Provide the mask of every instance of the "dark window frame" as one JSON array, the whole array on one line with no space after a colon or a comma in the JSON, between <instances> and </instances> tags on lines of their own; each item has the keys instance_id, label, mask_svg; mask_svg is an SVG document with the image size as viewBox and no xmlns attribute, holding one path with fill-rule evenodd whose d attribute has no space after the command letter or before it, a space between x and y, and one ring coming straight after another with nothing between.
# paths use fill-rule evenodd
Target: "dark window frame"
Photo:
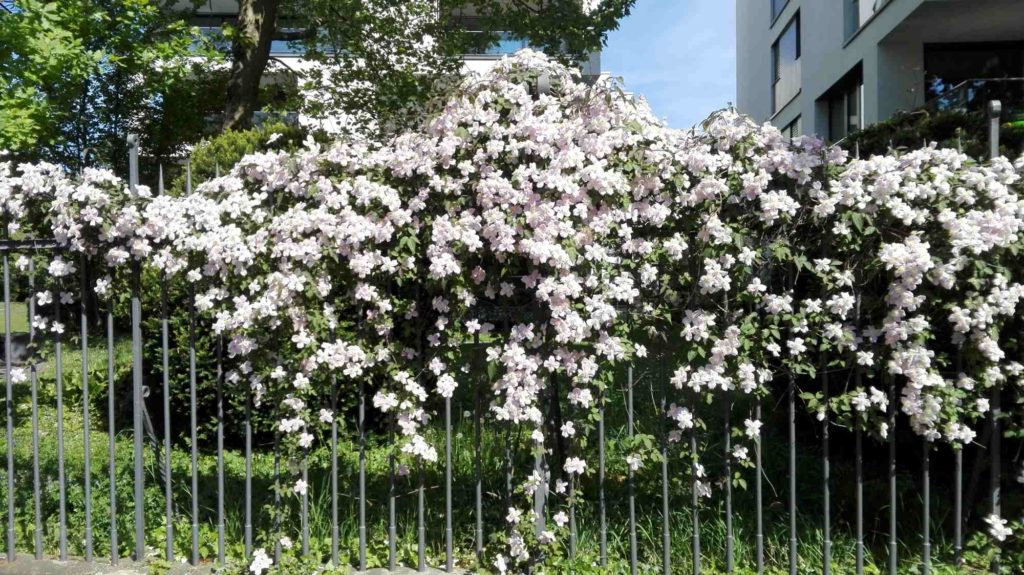
<instances>
[{"instance_id":1,"label":"dark window frame","mask_svg":"<svg viewBox=\"0 0 1024 575\"><path fill-rule=\"evenodd\" d=\"M860 0L844 0L844 41L853 37L861 29L860 14Z\"/></svg>"},{"instance_id":2,"label":"dark window frame","mask_svg":"<svg viewBox=\"0 0 1024 575\"><path fill-rule=\"evenodd\" d=\"M824 104L827 112L827 137L830 142L836 142L865 127L864 116L864 99L863 62L859 62L852 67L817 100ZM835 129L837 117L841 122L841 133L837 134ZM856 125L851 128L850 117L856 117Z\"/></svg>"},{"instance_id":3,"label":"dark window frame","mask_svg":"<svg viewBox=\"0 0 1024 575\"><path fill-rule=\"evenodd\" d=\"M785 10L788 5L790 0L769 0L770 4L770 26L774 26L774 25Z\"/></svg>"},{"instance_id":4,"label":"dark window frame","mask_svg":"<svg viewBox=\"0 0 1024 575\"><path fill-rule=\"evenodd\" d=\"M771 46L771 64L772 68L771 73L772 78L771 87L771 101L773 114L779 112L783 106L793 99L790 98L780 106L776 99L776 87L782 78L781 72L782 68L780 60L780 44L784 38L791 30L795 25L795 54L794 61L799 61L802 55L802 28L800 11L798 10L782 29L775 39Z\"/></svg>"},{"instance_id":5,"label":"dark window frame","mask_svg":"<svg viewBox=\"0 0 1024 575\"><path fill-rule=\"evenodd\" d=\"M798 136L803 135L795 132L802 132L802 128L801 115L797 115L794 119L784 126L781 131L785 136L791 139Z\"/></svg>"}]
</instances>

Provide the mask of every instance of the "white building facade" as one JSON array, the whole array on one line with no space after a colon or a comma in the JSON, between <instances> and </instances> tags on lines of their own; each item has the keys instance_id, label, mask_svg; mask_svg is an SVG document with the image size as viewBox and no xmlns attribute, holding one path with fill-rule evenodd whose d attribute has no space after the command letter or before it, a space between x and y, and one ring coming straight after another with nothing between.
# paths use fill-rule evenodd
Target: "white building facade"
<instances>
[{"instance_id":1,"label":"white building facade","mask_svg":"<svg viewBox=\"0 0 1024 575\"><path fill-rule=\"evenodd\" d=\"M769 121L790 135L815 134L835 143L856 129L884 120L899 110L914 110L938 98L949 97L951 90L966 91L973 98L981 81L1019 91L1024 77L1024 0L736 0L737 52L737 108L760 122Z\"/></svg>"}]
</instances>

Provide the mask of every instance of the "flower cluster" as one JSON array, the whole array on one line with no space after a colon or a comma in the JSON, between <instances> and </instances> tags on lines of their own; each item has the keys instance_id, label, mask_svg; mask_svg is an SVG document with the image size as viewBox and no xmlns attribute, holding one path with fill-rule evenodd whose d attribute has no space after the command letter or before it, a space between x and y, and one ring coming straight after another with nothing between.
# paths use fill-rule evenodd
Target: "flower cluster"
<instances>
[{"instance_id":1,"label":"flower cluster","mask_svg":"<svg viewBox=\"0 0 1024 575\"><path fill-rule=\"evenodd\" d=\"M438 453L422 433L437 406L464 385L477 385L483 361L492 367L487 389L493 425L521 427L536 446L550 451L555 441L573 442L591 432L586 414L602 405L613 364L643 359L651 349L672 350L666 414L672 444L699 427L705 398L726 401L767 396L774 381L791 378L820 390L807 407L885 437L897 408L908 417L915 432L932 441L969 442L993 392L1019 384L1024 367L1009 358L1001 328L1013 319L1023 294L1019 251L1024 207L1018 194L1023 166L1000 158L981 166L958 152L930 147L900 155L855 159L810 137L789 139L728 109L714 115L697 131L669 130L609 80L590 85L537 53L526 51L500 62L484 78L468 77L423 127L380 143L348 138L323 149L312 141L299 153L256 153L186 197L151 197L143 187L133 191L107 172L89 172L74 182L52 166L0 166L0 203L11 225L40 225L82 257L102 257L113 275L126 264L138 261L194 284L197 307L224 339L232 367L226 381L252 390L263 409L272 410L283 445L298 454L313 445L318 425L333 422L334 412L312 402L324 388L366 393L396 431L396 454L411 461L434 463ZM553 466L550 478L521 469L521 506L509 509L509 545L493 562L500 572L520 572L557 539L566 522L560 510L553 530L537 530L528 499L547 480L556 485L550 506L568 505L570 488L596 468L580 451ZM549 425L546 406L557 388L576 416L556 427ZM736 436L759 442L762 423L746 412ZM696 460L693 467L702 496L715 484ZM644 452L637 449L623 463L635 472L644 467ZM828 371L850 374L853 386L830 385ZM550 79L551 93L536 93L531 87L540 75ZM738 443L731 455L747 464L749 447ZM485 348L482 358L461 352L473 341ZM291 487L302 495L308 486L300 480ZM54 276L69 271L55 261Z\"/></svg>"}]
</instances>

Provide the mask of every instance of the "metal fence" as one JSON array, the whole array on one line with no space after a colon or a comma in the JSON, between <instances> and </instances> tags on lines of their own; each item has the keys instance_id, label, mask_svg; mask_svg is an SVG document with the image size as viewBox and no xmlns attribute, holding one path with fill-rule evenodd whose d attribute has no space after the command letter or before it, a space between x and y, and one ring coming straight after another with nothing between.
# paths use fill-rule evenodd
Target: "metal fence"
<instances>
[{"instance_id":1,"label":"metal fence","mask_svg":"<svg viewBox=\"0 0 1024 575\"><path fill-rule=\"evenodd\" d=\"M196 340L197 321L194 305L189 308L189 382L190 420L179 424L189 429L190 471L186 477L173 475L172 420L169 383L169 354L173 353L169 341L167 283L161 278L161 301L155 302L160 319L162 405L148 405L143 366L141 271L137 265L132 269L130 304L131 374L134 559L146 558L146 522L164 522L164 558L175 561L176 518L183 513L189 517L188 562L200 564L200 499L211 497L200 490ZM635 469L627 468L625 480L625 548L609 546L609 508L623 503L608 501L606 408L603 403L596 423L598 467L595 480L578 499L571 496L568 553L577 553L577 507L587 504L597 526L597 557L603 567L619 551L633 575L640 569L637 500L641 496L659 501L661 566L663 574L702 570L702 519L720 514L725 526L724 558L714 558L728 573L736 570L733 481L724 481L721 505L710 506L698 495L699 465L694 458L685 470L673 469L661 424L659 481L651 493L642 493ZM458 404L471 406L473 476L460 478L472 493L472 509L460 515L473 517L469 550L458 549L454 522L453 399L444 399L443 454L438 485L429 485L422 467L411 478L415 502L415 569L427 570L428 530L443 516L443 530L440 567L452 572L459 550L482 558L488 532L502 528L487 521L486 507L512 498L511 441L505 442L505 491L486 488L482 449L483 422L482 381ZM10 263L13 254L56 254L62 249L52 240L1 240L5 318L7 559L29 548L36 559L44 557L43 493L52 480L40 467L39 366L32 352L25 359L31 396L32 459L31 484L34 525L32 542L16 537L16 493L18 489L15 450L16 394ZM115 316L107 309L104 334L89 334L87 261L80 261L79 333L81 360L81 394L82 442L90 446L90 376L87 363L90 338L106 338L109 503L106 509L95 509L89 447L84 450L82 517L84 521L84 562L95 561L93 520L101 514L109 516L110 563L122 560L118 538L120 514L116 463L117 395L115 371ZM342 487L339 475L339 418L332 420L327 493L320 499L330 517L329 561L342 565L341 491L352 489L357 534L352 566L365 571L370 540L380 536L368 520L368 431L365 387L360 385L354 411L357 450L353 485ZM225 477L225 395L222 345L216 351L215 519L217 564L229 560L225 505L243 506L243 557L253 553L259 511L254 509L252 395L245 399L243 494L227 491ZM802 547L798 534L799 447L797 381L790 375L775 409L782 409L787 443L785 513L788 519L788 569L795 575ZM58 559L68 560L68 517L64 380L64 336L59 332L52 335L56 408ZM832 528L837 522L832 513L835 484L832 472L835 424L826 417L818 423L820 483L821 570L828 575L832 566ZM888 492L887 561L889 574L898 573L899 537L895 384L890 381L886 484ZM852 522L857 574L865 573L866 541L864 456L868 441L859 427L841 433L853 435L854 507ZM915 464L921 496L920 568L926 575L930 570L932 534L939 528L931 522L932 455L939 449L922 440L921 461ZM753 453L753 508L743 512L753 516L753 565L759 574L766 570L765 477L760 439ZM690 485L689 531L692 565L672 566L673 510L671 482L677 478ZM386 478L386 503L379 510L386 517L387 567L393 570L399 565L399 473L391 459ZM953 477L952 543L955 563L959 564L964 547L963 451L953 450L953 468L940 470ZM1001 460L1000 395L993 392L991 407L989 508L1000 514ZM720 444L724 477L732 477L730 422L733 406L727 402L722 407L721 429L691 430L686 439L693 454L701 440L711 436ZM625 435L632 438L638 427L634 402L640 375L630 366L617 385L624 398ZM35 328L37 271L31 258L28 264L28 348L38 347L45 336ZM165 517L145 516L145 482L163 483ZM662 419L668 404L664 373L648 369L645 373L658 406L655 411ZM310 552L310 496L302 494L299 510L302 552ZM147 435L156 436L161 474L148 473L144 466ZM148 408L162 410L163 429L159 434L146 432ZM138 186L138 143L131 142L129 186ZM443 491L443 511L431 515L427 499L427 489ZM535 497L539 528L543 528L548 491L541 487ZM991 106L993 154L998 148L998 108ZM185 483L190 496L185 505L175 499L175 487ZM758 401L753 407L758 420L772 407ZM820 385L826 396L829 391L829 373L822 371ZM550 463L538 456L536 468L543 473ZM499 318L507 323L516 310L505 310ZM310 471L305 462L300 470L305 479ZM56 288L52 297L58 304L62 295ZM274 472L280 472L280 460L274 460ZM54 321L61 321L59 303ZM280 507L280 493L273 500Z\"/></svg>"}]
</instances>

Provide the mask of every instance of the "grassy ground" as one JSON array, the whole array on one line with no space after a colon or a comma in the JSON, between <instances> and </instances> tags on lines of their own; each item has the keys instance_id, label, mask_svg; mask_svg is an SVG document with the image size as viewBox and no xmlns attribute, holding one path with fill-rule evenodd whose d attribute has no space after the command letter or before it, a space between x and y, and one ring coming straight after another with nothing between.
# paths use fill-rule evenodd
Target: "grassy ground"
<instances>
[{"instance_id":1,"label":"grassy ground","mask_svg":"<svg viewBox=\"0 0 1024 575\"><path fill-rule=\"evenodd\" d=\"M94 409L89 412L90 442L86 447L80 383L82 354L74 344L61 351L64 378L63 451L67 545L71 555L84 555L86 534L85 493L85 454L90 454L91 526L94 551L99 558L110 555L112 525L116 532L121 556L129 556L134 548L134 508L140 502L145 508L147 546L162 552L166 530L163 472L157 445L146 442L144 466L146 485L142 502L134 499L132 430L118 428L113 435L115 457L111 482L107 411ZM475 513L474 497L477 463L483 474L485 530L489 537L502 528L506 509L504 463L507 436L484 429L480 458L474 454L472 417L458 402L454 411L454 525L458 565L473 565ZM39 366L38 450L41 540L46 553L55 554L60 540L60 469L53 357ZM33 552L36 520L33 469L33 442L30 385L24 384L16 396L14 526L19 550ZM769 574L787 569L788 541L783 441L765 442L765 553ZM662 557L661 469L651 462L637 473L634 485L639 573L660 573ZM797 517L801 574L820 572L823 543L820 515L819 466L815 452L800 452L801 512ZM367 453L368 562L371 567L387 564L388 452L383 444L372 440ZM357 503L357 450L349 422L343 425L339 447L339 535L341 562L355 564L358 542ZM692 561L692 521L687 463L674 456L669 469L670 485L669 524L673 573L689 572ZM322 447L312 453L308 463L311 483L309 525L311 554L328 559L331 541L330 452ZM609 573L628 573L629 541L628 503L631 490L623 470L611 467L607 480ZM224 457L226 495L224 525L228 557L241 558L246 519L243 502L245 462L242 452L229 448ZM189 445L180 443L172 451L174 549L178 558L189 556L192 491ZM217 557L217 460L214 452L203 450L198 465L199 544L201 557L208 561ZM274 462L268 445L258 445L252 462L255 545L271 547L269 509L277 506L273 494ZM703 573L717 573L725 570L726 523L723 502L718 497L704 503L699 515ZM443 467L424 470L428 558L433 565L444 563L444 512ZM753 473L743 472L749 488L737 490L734 503L734 550L738 574L754 569ZM398 547L401 562L415 566L418 474L414 473L397 481ZM901 477L901 573L917 573L920 543L913 477ZM596 512L597 488L592 478L584 484L577 512L580 562L595 563L600 535ZM853 573L854 549L850 508L835 502L832 541L833 574ZM886 509L868 506L867 573L878 573L885 566ZM951 544L937 527L933 536L933 573L962 573L951 566ZM609 461L622 461L624 432L621 414L609 413ZM101 345L89 348L88 372L106 376L106 350ZM883 476L872 476L865 487L871 502L883 500L886 486ZM834 470L836 492L849 492L850 470L838 462ZM937 492L933 504L936 525L948 514L949 501ZM115 345L115 361L120 365L130 362L130 346L120 338ZM298 504L289 497L283 505L297 520ZM114 484L117 518L111 519L110 483ZM442 431L435 426L430 432L435 445L443 445ZM0 461L6 461L7 437L0 441ZM517 467L529 466L529 453L521 453ZM1 482L0 501L7 501L6 482Z\"/></svg>"},{"instance_id":2,"label":"grassy ground","mask_svg":"<svg viewBox=\"0 0 1024 575\"><path fill-rule=\"evenodd\" d=\"M26 304L22 302L10 302L11 314L11 329L12 333L28 333L28 316ZM0 330L2 330L6 320L6 311L4 306L0 306Z\"/></svg>"}]
</instances>

